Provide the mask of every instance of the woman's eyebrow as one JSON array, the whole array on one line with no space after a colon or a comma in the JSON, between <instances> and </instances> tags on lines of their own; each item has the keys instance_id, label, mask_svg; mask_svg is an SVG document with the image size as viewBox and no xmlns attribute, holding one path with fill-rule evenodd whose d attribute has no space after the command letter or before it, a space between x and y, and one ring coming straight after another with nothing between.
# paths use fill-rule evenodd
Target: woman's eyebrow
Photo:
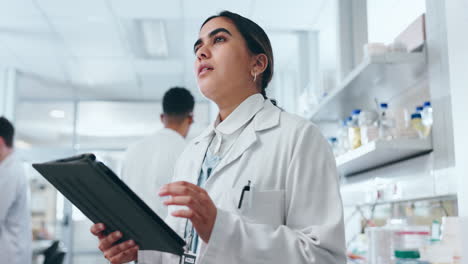
<instances>
[{"instance_id":1,"label":"woman's eyebrow","mask_svg":"<svg viewBox=\"0 0 468 264\"><path fill-rule=\"evenodd\" d=\"M208 34L208 37L211 38L215 35L220 32L224 32L231 36L232 36L231 32L225 28L218 28L212 31ZM202 41L200 38L195 42L194 47L194 52L195 50L195 49L198 45L202 43Z\"/></svg>"},{"instance_id":2,"label":"woman's eyebrow","mask_svg":"<svg viewBox=\"0 0 468 264\"><path fill-rule=\"evenodd\" d=\"M220 32L224 32L230 35L231 36L233 35L225 28L218 28L214 30L209 33L209 37L211 38L212 37L218 33Z\"/></svg>"}]
</instances>

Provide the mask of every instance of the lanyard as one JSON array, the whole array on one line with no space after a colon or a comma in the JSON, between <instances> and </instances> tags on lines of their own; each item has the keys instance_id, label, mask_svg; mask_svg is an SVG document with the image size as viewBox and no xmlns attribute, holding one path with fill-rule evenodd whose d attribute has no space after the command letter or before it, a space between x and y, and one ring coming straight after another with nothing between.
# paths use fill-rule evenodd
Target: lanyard
<instances>
[{"instance_id":1,"label":"lanyard","mask_svg":"<svg viewBox=\"0 0 468 264\"><path fill-rule=\"evenodd\" d=\"M204 161L204 165L199 178L197 186L203 187L206 181L209 177L214 168L219 163L221 159L219 156L214 155L212 156L205 156L206 161ZM194 228L191 222L187 218L185 229L185 233L184 237L186 237L187 249L195 253L197 252L198 244L199 237Z\"/></svg>"},{"instance_id":2,"label":"lanyard","mask_svg":"<svg viewBox=\"0 0 468 264\"><path fill-rule=\"evenodd\" d=\"M211 175L212 172L215 168L220 162L225 155L227 155L236 143L240 135L240 133L237 137L224 152L223 156L212 154L210 150L212 144L216 136L216 133L211 140L208 147L202 164L202 168L198 180L197 185L200 187L204 187L205 183ZM184 236L187 246L187 251L190 251L196 254L198 246L199 237L191 222L187 218L185 227ZM214 149L219 150L220 146L222 143L222 136L217 143L219 145ZM247 125L252 121L250 119Z\"/></svg>"},{"instance_id":3,"label":"lanyard","mask_svg":"<svg viewBox=\"0 0 468 264\"><path fill-rule=\"evenodd\" d=\"M203 187L206 181L209 177L213 169L218 165L221 158L216 155L210 155L208 148L204 158L197 184L198 186ZM186 242L186 252L192 252L196 255L198 244L198 236L191 222L187 219L186 221L184 234L184 238ZM214 136L211 140L209 145L211 145L214 139Z\"/></svg>"}]
</instances>

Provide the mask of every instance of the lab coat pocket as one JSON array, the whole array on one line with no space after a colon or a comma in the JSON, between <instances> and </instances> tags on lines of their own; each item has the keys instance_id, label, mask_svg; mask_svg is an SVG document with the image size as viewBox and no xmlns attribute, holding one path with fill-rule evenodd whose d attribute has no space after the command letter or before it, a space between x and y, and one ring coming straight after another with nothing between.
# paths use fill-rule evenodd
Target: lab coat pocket
<instances>
[{"instance_id":1,"label":"lab coat pocket","mask_svg":"<svg viewBox=\"0 0 468 264\"><path fill-rule=\"evenodd\" d=\"M261 224L280 225L284 224L284 190L280 190L258 191L254 189L253 190L246 192L243 199L241 208L237 208L237 213L243 216L247 221ZM235 203L237 206L240 196L236 195Z\"/></svg>"}]
</instances>

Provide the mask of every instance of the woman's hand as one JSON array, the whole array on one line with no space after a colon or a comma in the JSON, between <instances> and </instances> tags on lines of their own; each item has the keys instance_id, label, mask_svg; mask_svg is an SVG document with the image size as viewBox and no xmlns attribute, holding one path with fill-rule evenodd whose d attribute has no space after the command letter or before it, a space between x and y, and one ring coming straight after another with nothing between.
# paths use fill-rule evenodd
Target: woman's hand
<instances>
[{"instance_id":1,"label":"woman's hand","mask_svg":"<svg viewBox=\"0 0 468 264\"><path fill-rule=\"evenodd\" d=\"M217 213L217 209L207 192L203 189L191 183L183 181L179 181L165 185L160 189L159 196L172 196L168 200L164 201L164 205L176 205L187 206L190 210L179 210L172 213L173 216L189 219L200 237L205 243L208 243L215 223Z\"/></svg>"},{"instance_id":2,"label":"woman's hand","mask_svg":"<svg viewBox=\"0 0 468 264\"><path fill-rule=\"evenodd\" d=\"M113 264L117 264L126 263L132 261L137 260L138 247L133 240L130 240L114 245L115 242L119 240L122 236L121 231L116 231L106 236L102 233L105 229L104 224L100 223L93 225L90 230L92 234L99 238L99 244L98 248L103 252L105 258Z\"/></svg>"}]
</instances>

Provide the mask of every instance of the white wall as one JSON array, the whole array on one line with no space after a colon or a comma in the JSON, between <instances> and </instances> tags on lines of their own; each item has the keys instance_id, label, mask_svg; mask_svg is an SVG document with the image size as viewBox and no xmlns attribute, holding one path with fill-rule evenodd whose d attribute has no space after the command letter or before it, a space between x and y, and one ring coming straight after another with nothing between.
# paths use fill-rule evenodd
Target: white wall
<instances>
[{"instance_id":1,"label":"white wall","mask_svg":"<svg viewBox=\"0 0 468 264\"><path fill-rule=\"evenodd\" d=\"M3 116L5 111L5 100L6 90L5 77L5 73L3 69L1 67L0 69L0 116Z\"/></svg>"},{"instance_id":2,"label":"white wall","mask_svg":"<svg viewBox=\"0 0 468 264\"><path fill-rule=\"evenodd\" d=\"M391 43L394 39L397 36L417 17L425 12L425 0L413 0L409 1L401 0L367 0L368 31L368 38L369 42L374 42Z\"/></svg>"},{"instance_id":3,"label":"white wall","mask_svg":"<svg viewBox=\"0 0 468 264\"><path fill-rule=\"evenodd\" d=\"M13 122L15 118L15 112L16 90L16 71L13 69L0 69L0 116L4 116L8 119Z\"/></svg>"},{"instance_id":4,"label":"white wall","mask_svg":"<svg viewBox=\"0 0 468 264\"><path fill-rule=\"evenodd\" d=\"M468 1L464 0L451 0L446 2L447 34L450 75L450 80L452 96L453 121L455 146L455 163L456 161L455 171L459 180L458 204L459 208L459 216L465 220L465 224L461 226L463 239L462 244L464 248L462 250L465 254L462 263L468 263L468 226L466 225L468 217L468 165L467 161L468 151L468 118L466 118L468 94L468 76L466 73L466 69L468 58L468 35L460 32L468 27L468 16L465 11L468 10Z\"/></svg>"},{"instance_id":5,"label":"white wall","mask_svg":"<svg viewBox=\"0 0 468 264\"><path fill-rule=\"evenodd\" d=\"M307 86L310 80L315 77L310 71L312 62L310 48L315 46L310 42L314 39L310 37L311 31L297 31L292 30L288 31L275 31L267 32L273 47L274 61L274 71L273 78L266 91L269 98L276 99L280 107L291 113L299 113L298 100L299 97Z\"/></svg>"},{"instance_id":6,"label":"white wall","mask_svg":"<svg viewBox=\"0 0 468 264\"><path fill-rule=\"evenodd\" d=\"M337 82L338 70L338 46L337 9L337 1L327 1L322 13L317 19L317 24L319 43L319 86L318 91L320 96L328 90L334 88Z\"/></svg>"}]
</instances>

